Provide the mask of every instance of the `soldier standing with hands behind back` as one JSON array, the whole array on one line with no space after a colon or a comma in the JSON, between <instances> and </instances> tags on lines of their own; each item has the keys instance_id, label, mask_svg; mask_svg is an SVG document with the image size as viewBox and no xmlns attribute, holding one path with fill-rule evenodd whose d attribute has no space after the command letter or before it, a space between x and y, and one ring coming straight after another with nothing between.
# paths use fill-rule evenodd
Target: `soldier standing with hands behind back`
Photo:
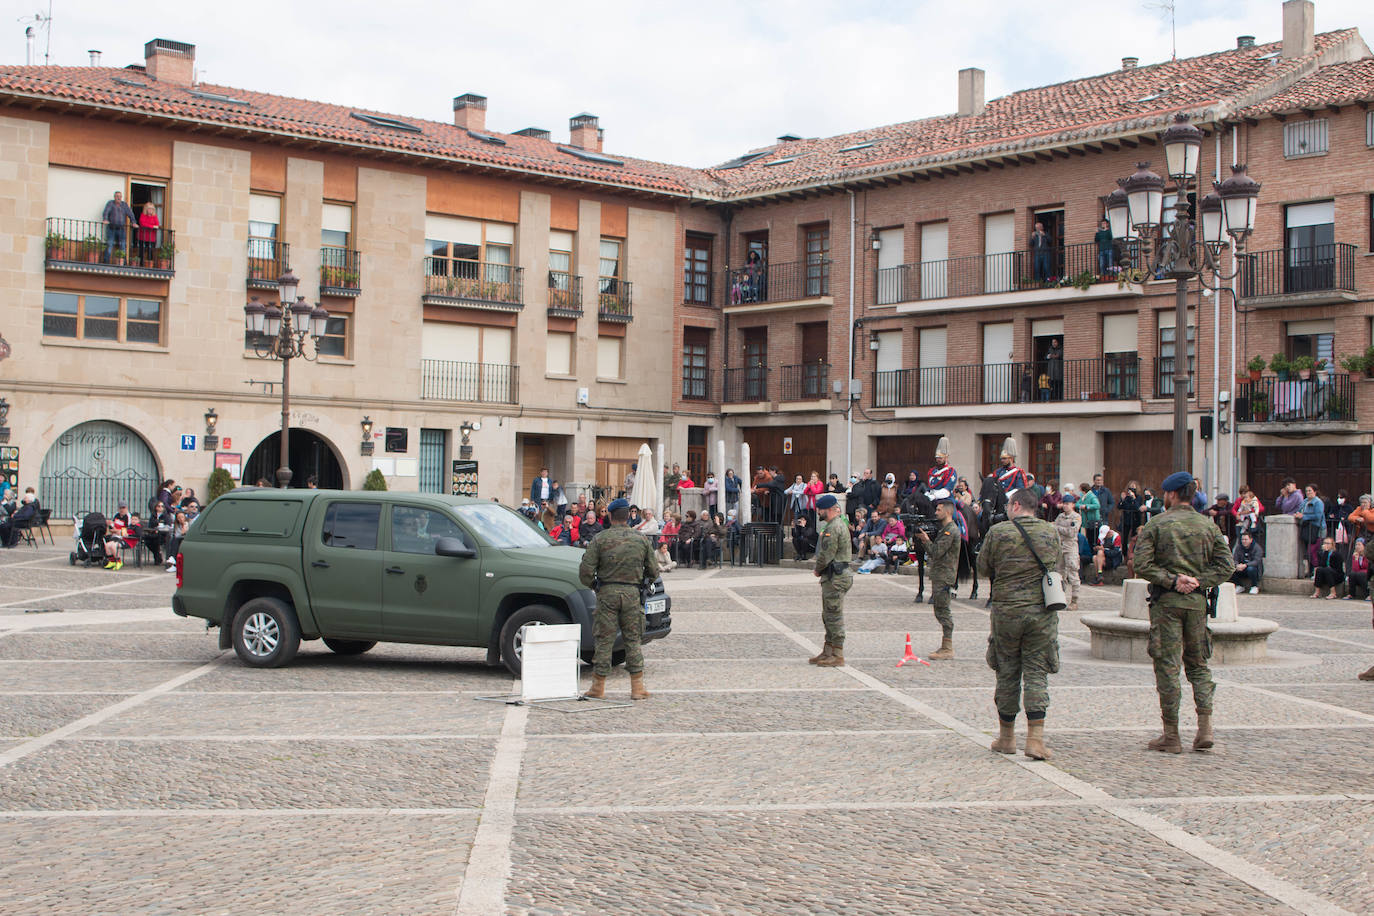
<instances>
[{"instance_id":1,"label":"soldier standing with hands behind back","mask_svg":"<svg viewBox=\"0 0 1374 916\"><path fill-rule=\"evenodd\" d=\"M921 528L916 528L916 536L926 547L932 587L932 600L935 616L942 628L942 642L940 648L929 655L930 660L945 660L954 658L952 639L954 629L950 606L950 592L956 582L958 561L962 544L962 535L952 516L956 510L953 500L943 499L935 505L940 527L933 539Z\"/></svg>"},{"instance_id":2,"label":"soldier standing with hands behind back","mask_svg":"<svg viewBox=\"0 0 1374 916\"><path fill-rule=\"evenodd\" d=\"M1192 685L1198 725L1192 748L1198 752L1214 746L1212 723L1214 686L1207 660L1211 654L1206 591L1228 580L1236 567L1221 529L1191 506L1197 484L1188 472L1179 471L1163 480L1165 513L1150 520L1139 532L1134 557L1135 574L1151 583L1149 654L1153 660L1157 691L1160 699L1163 734L1148 743L1149 749L1169 753L1181 753L1178 723L1180 701L1179 658Z\"/></svg>"},{"instance_id":3,"label":"soldier standing with hands behind back","mask_svg":"<svg viewBox=\"0 0 1374 916\"><path fill-rule=\"evenodd\" d=\"M809 659L809 663L822 667L844 666L843 647L845 635L843 620L843 598L853 584L853 574L849 567L852 556L848 527L844 522L835 496L827 493L819 497L816 502L818 514L824 521L818 541L813 574L821 580L822 619L825 630L825 644L821 653Z\"/></svg>"},{"instance_id":4,"label":"soldier standing with hands behind back","mask_svg":"<svg viewBox=\"0 0 1374 916\"><path fill-rule=\"evenodd\" d=\"M591 587L597 582L597 604L593 628L595 644L592 687L584 695L589 698L603 698L606 677L610 674L612 653L617 631L623 635L626 671L631 675L631 699L636 700L649 698L649 694L644 685L642 643L645 615L641 601L640 586L645 579L656 580L659 576L658 565L648 538L627 526L629 502L618 497L607 506L610 527L598 533L584 551L579 570L579 578L584 586Z\"/></svg>"}]
</instances>

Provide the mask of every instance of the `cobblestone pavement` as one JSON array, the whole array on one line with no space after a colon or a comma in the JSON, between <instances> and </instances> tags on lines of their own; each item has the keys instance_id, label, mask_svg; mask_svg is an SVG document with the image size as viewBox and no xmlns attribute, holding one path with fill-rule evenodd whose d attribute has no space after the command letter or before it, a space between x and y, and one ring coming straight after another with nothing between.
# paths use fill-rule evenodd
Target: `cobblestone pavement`
<instances>
[{"instance_id":1,"label":"cobblestone pavement","mask_svg":"<svg viewBox=\"0 0 1374 916\"><path fill-rule=\"evenodd\" d=\"M7 914L170 913L846 914L1059 912L1374 913L1374 685L1354 679L1374 658L1369 604L1242 595L1242 613L1280 621L1266 664L1217 668L1217 747L1207 754L1157 755L1143 747L1159 728L1150 668L1092 660L1078 614L1061 614L1063 672L1051 678L1050 762L991 753L993 676L983 661L989 618L981 600L954 601L956 660L896 668L907 632L918 656L939 645L939 626L908 576L859 576L847 601L847 668L820 670L805 663L821 641L818 588L805 569L675 571L666 578L674 600L674 634L646 650L651 700L623 708L563 712L480 701L514 691L505 670L485 668L483 650L383 645L360 657L339 657L310 642L288 669L246 669L201 626L170 614L172 577L155 569L73 570L59 549L0 554L0 825L0 912ZM1119 590L1086 587L1083 613L1116 608ZM629 679L618 669L607 683L611 697L627 696ZM1185 746L1195 719L1184 702Z\"/></svg>"}]
</instances>

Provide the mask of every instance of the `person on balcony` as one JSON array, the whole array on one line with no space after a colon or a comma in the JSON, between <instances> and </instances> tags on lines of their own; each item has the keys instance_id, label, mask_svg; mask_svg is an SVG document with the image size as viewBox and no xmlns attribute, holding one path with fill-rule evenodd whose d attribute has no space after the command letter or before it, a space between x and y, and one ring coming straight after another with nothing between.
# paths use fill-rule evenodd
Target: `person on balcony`
<instances>
[{"instance_id":1,"label":"person on balcony","mask_svg":"<svg viewBox=\"0 0 1374 916\"><path fill-rule=\"evenodd\" d=\"M1105 276L1111 273L1114 267L1114 241L1108 220L1102 219L1094 236L1097 253L1097 271L1100 276Z\"/></svg>"},{"instance_id":2,"label":"person on balcony","mask_svg":"<svg viewBox=\"0 0 1374 916\"><path fill-rule=\"evenodd\" d=\"M935 452L934 465L928 472L926 481L927 495L933 500L950 499L958 479L957 471L949 464L949 439L943 436L938 440Z\"/></svg>"},{"instance_id":3,"label":"person on balcony","mask_svg":"<svg viewBox=\"0 0 1374 916\"><path fill-rule=\"evenodd\" d=\"M127 233L128 227L136 222L134 215L128 204L124 201L122 192L115 191L111 200L106 203L102 215L102 219L106 226L106 262L112 262L116 247L123 253L128 241Z\"/></svg>"},{"instance_id":4,"label":"person on balcony","mask_svg":"<svg viewBox=\"0 0 1374 916\"><path fill-rule=\"evenodd\" d=\"M154 263L154 256L158 246L157 241L160 223L154 206L151 201L146 201L143 206L138 218L137 240L140 258L145 266Z\"/></svg>"},{"instance_id":5,"label":"person on balcony","mask_svg":"<svg viewBox=\"0 0 1374 916\"><path fill-rule=\"evenodd\" d=\"M1029 244L1033 259L1034 280L1038 283L1048 280L1053 274L1053 259L1052 255L1053 241L1041 222L1036 222L1032 233L1030 237Z\"/></svg>"},{"instance_id":6,"label":"person on balcony","mask_svg":"<svg viewBox=\"0 0 1374 916\"><path fill-rule=\"evenodd\" d=\"M1055 337L1051 341L1050 347L1045 357L1046 372L1049 377L1050 400L1062 400L1064 396L1064 352L1059 338Z\"/></svg>"}]
</instances>

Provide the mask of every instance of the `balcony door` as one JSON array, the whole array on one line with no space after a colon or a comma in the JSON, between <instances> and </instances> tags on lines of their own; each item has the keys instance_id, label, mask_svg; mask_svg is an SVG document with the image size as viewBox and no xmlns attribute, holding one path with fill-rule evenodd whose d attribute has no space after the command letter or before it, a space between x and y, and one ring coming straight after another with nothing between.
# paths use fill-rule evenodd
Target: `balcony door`
<instances>
[{"instance_id":1,"label":"balcony door","mask_svg":"<svg viewBox=\"0 0 1374 916\"><path fill-rule=\"evenodd\" d=\"M920 298L925 299L943 298L948 296L948 222L924 224L921 228L921 265Z\"/></svg>"},{"instance_id":2,"label":"balcony door","mask_svg":"<svg viewBox=\"0 0 1374 916\"><path fill-rule=\"evenodd\" d=\"M1285 207L1285 247L1284 292L1291 293L1334 289L1335 283L1334 201L1319 201Z\"/></svg>"},{"instance_id":3,"label":"balcony door","mask_svg":"<svg viewBox=\"0 0 1374 916\"><path fill-rule=\"evenodd\" d=\"M879 246L877 262L877 280L876 305L886 305L906 301L906 273L902 268L904 260L904 230L900 227L878 231Z\"/></svg>"},{"instance_id":4,"label":"balcony door","mask_svg":"<svg viewBox=\"0 0 1374 916\"><path fill-rule=\"evenodd\" d=\"M743 329L744 345L744 390L745 398L750 401L763 401L766 394L767 364L767 329L763 327Z\"/></svg>"},{"instance_id":5,"label":"balcony door","mask_svg":"<svg viewBox=\"0 0 1374 916\"><path fill-rule=\"evenodd\" d=\"M1013 322L983 324L983 403L1008 403L1014 400L1016 384L1015 371L1018 367L1012 361L1013 339Z\"/></svg>"},{"instance_id":6,"label":"balcony door","mask_svg":"<svg viewBox=\"0 0 1374 916\"><path fill-rule=\"evenodd\" d=\"M828 325L824 322L801 324L802 388L801 394L807 401L826 397L825 387L827 379L826 364L827 359Z\"/></svg>"},{"instance_id":7,"label":"balcony door","mask_svg":"<svg viewBox=\"0 0 1374 916\"><path fill-rule=\"evenodd\" d=\"M901 399L902 359L902 331L884 331L877 334L878 344L876 358L873 402L875 407L890 407L903 406L905 402Z\"/></svg>"},{"instance_id":8,"label":"balcony door","mask_svg":"<svg viewBox=\"0 0 1374 916\"><path fill-rule=\"evenodd\" d=\"M1004 292L1014 288L1015 278L1015 217L1013 213L989 214L984 217L984 293Z\"/></svg>"},{"instance_id":9,"label":"balcony door","mask_svg":"<svg viewBox=\"0 0 1374 916\"><path fill-rule=\"evenodd\" d=\"M945 404L945 380L947 360L947 328L927 328L920 331L919 348L919 403L924 406Z\"/></svg>"}]
</instances>

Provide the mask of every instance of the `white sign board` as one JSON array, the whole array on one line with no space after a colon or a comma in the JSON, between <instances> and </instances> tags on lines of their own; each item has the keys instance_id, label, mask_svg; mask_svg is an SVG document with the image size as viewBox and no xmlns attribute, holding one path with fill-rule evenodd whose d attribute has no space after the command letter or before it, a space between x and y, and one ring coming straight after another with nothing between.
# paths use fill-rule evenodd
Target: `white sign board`
<instances>
[{"instance_id":1,"label":"white sign board","mask_svg":"<svg viewBox=\"0 0 1374 916\"><path fill-rule=\"evenodd\" d=\"M527 626L523 630L521 699L526 702L539 700L568 699L578 696L578 672L581 626L576 624L545 626Z\"/></svg>"}]
</instances>

